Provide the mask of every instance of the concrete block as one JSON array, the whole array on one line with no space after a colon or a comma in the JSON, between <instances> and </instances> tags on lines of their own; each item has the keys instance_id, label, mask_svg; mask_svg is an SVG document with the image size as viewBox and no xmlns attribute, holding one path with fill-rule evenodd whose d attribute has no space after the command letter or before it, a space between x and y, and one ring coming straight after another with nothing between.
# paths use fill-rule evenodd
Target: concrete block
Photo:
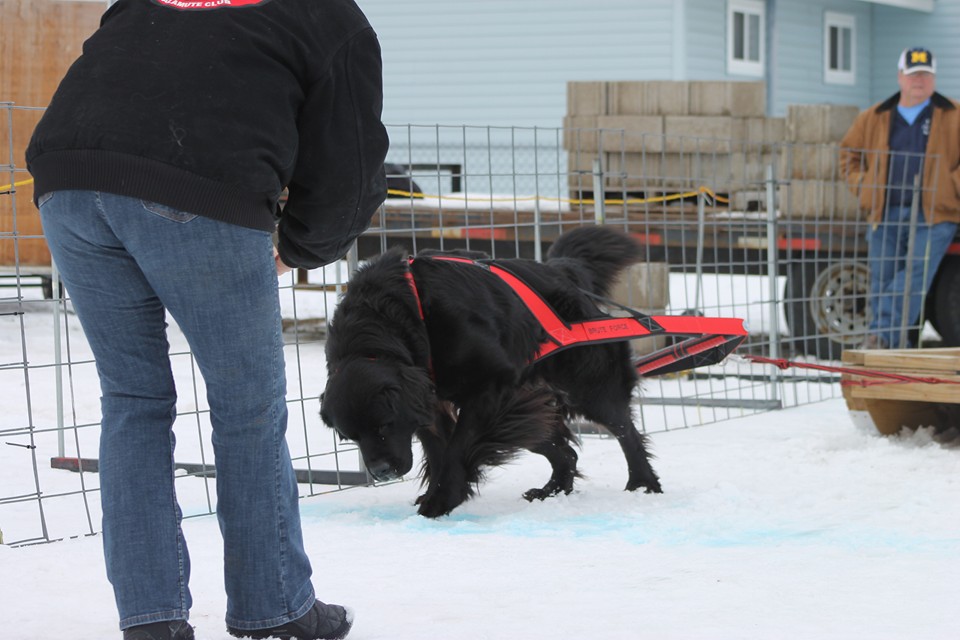
<instances>
[{"instance_id":1,"label":"concrete block","mask_svg":"<svg viewBox=\"0 0 960 640\"><path fill-rule=\"evenodd\" d=\"M563 122L563 149L570 151L577 151L596 152L598 148L599 135L598 126L598 116L565 116Z\"/></svg>"},{"instance_id":2,"label":"concrete block","mask_svg":"<svg viewBox=\"0 0 960 640\"><path fill-rule=\"evenodd\" d=\"M688 113L689 103L689 83L681 81L621 81L608 83L608 115L684 115Z\"/></svg>"},{"instance_id":3,"label":"concrete block","mask_svg":"<svg viewBox=\"0 0 960 640\"><path fill-rule=\"evenodd\" d=\"M605 180L605 186L612 191L634 191L658 188L661 184L662 170L661 153L610 153L606 154L604 168L606 173Z\"/></svg>"},{"instance_id":4,"label":"concrete block","mask_svg":"<svg viewBox=\"0 0 960 640\"><path fill-rule=\"evenodd\" d=\"M593 163L597 156L595 152L569 152L567 158L568 184L573 194L583 191L593 191Z\"/></svg>"},{"instance_id":5,"label":"concrete block","mask_svg":"<svg viewBox=\"0 0 960 640\"><path fill-rule=\"evenodd\" d=\"M749 116L760 117L766 115L766 95L765 82L695 81L690 81L689 86L689 115L730 116Z\"/></svg>"},{"instance_id":6,"label":"concrete block","mask_svg":"<svg viewBox=\"0 0 960 640\"><path fill-rule=\"evenodd\" d=\"M773 151L761 151L754 148L746 150L736 150L730 153L702 154L687 154L690 159L690 176L695 185L708 187L716 192L729 194L745 188L762 189L765 178L765 167L775 160Z\"/></svg>"},{"instance_id":7,"label":"concrete block","mask_svg":"<svg viewBox=\"0 0 960 640\"><path fill-rule=\"evenodd\" d=\"M787 140L793 142L819 143L838 142L849 129L860 110L857 106L845 105L813 104L811 105L789 105L787 116Z\"/></svg>"},{"instance_id":8,"label":"concrete block","mask_svg":"<svg viewBox=\"0 0 960 640\"><path fill-rule=\"evenodd\" d=\"M744 189L763 189L766 176L766 167L771 164L776 168L776 161L777 155L771 149L756 147L748 147L748 148L730 153L729 160L728 183L724 189L718 185L715 189L729 193Z\"/></svg>"},{"instance_id":9,"label":"concrete block","mask_svg":"<svg viewBox=\"0 0 960 640\"><path fill-rule=\"evenodd\" d=\"M668 263L639 263L631 266L624 270L611 290L611 299L619 303L650 315L664 315L669 302L669 286L670 276ZM631 340L631 345L636 355L646 355L667 345L667 337L660 336ZM626 316L627 312L611 307L611 315L619 317Z\"/></svg>"},{"instance_id":10,"label":"concrete block","mask_svg":"<svg viewBox=\"0 0 960 640\"><path fill-rule=\"evenodd\" d=\"M696 188L697 182L694 169L696 158L691 154L651 153L609 153L605 157L606 187L612 191L648 191L653 195L659 191L682 191Z\"/></svg>"},{"instance_id":11,"label":"concrete block","mask_svg":"<svg viewBox=\"0 0 960 640\"><path fill-rule=\"evenodd\" d=\"M706 153L729 153L745 139L745 119L726 116L664 116L664 149L669 152Z\"/></svg>"},{"instance_id":12,"label":"concrete block","mask_svg":"<svg viewBox=\"0 0 960 640\"><path fill-rule=\"evenodd\" d=\"M689 165L687 170L691 186L698 188L703 186L721 192L725 192L729 190L733 172L737 165L732 154L683 154L678 157L687 158ZM665 160L673 156L677 158L678 154L665 154Z\"/></svg>"},{"instance_id":13,"label":"concrete block","mask_svg":"<svg viewBox=\"0 0 960 640\"><path fill-rule=\"evenodd\" d=\"M583 172L592 173L593 167L593 162L597 157L595 153L586 153L570 152L568 155L568 171L572 173L577 172Z\"/></svg>"},{"instance_id":14,"label":"concrete block","mask_svg":"<svg viewBox=\"0 0 960 640\"><path fill-rule=\"evenodd\" d=\"M765 142L769 142L775 144L779 144L787 141L786 117L771 117L765 119Z\"/></svg>"},{"instance_id":15,"label":"concrete block","mask_svg":"<svg viewBox=\"0 0 960 640\"><path fill-rule=\"evenodd\" d=\"M779 200L782 214L788 218L857 220L866 218L860 214L857 198L849 191L845 182L824 180L793 180L789 183L780 187Z\"/></svg>"},{"instance_id":16,"label":"concrete block","mask_svg":"<svg viewBox=\"0 0 960 640\"><path fill-rule=\"evenodd\" d=\"M663 150L663 135L664 131L663 116L619 115L615 116L598 116L598 125L602 131L601 140L604 151L611 153L620 151L633 152L658 152Z\"/></svg>"},{"instance_id":17,"label":"concrete block","mask_svg":"<svg viewBox=\"0 0 960 640\"><path fill-rule=\"evenodd\" d=\"M607 83L602 81L569 81L567 85L567 116L591 116L604 115L608 114L607 97Z\"/></svg>"},{"instance_id":18,"label":"concrete block","mask_svg":"<svg viewBox=\"0 0 960 640\"><path fill-rule=\"evenodd\" d=\"M767 211L766 193L765 189L745 189L734 192L730 194L730 209L733 211ZM777 206L779 191L775 195L775 206Z\"/></svg>"},{"instance_id":19,"label":"concrete block","mask_svg":"<svg viewBox=\"0 0 960 640\"><path fill-rule=\"evenodd\" d=\"M750 144L768 146L775 144L783 143L786 139L786 118L749 117L745 119L744 127L745 129L745 141Z\"/></svg>"},{"instance_id":20,"label":"concrete block","mask_svg":"<svg viewBox=\"0 0 960 640\"><path fill-rule=\"evenodd\" d=\"M811 179L837 181L842 179L839 172L839 147L837 143L809 144L796 143L784 146L780 155L780 164L778 174L782 179Z\"/></svg>"},{"instance_id":21,"label":"concrete block","mask_svg":"<svg viewBox=\"0 0 960 640\"><path fill-rule=\"evenodd\" d=\"M701 185L704 173L709 173L708 168L712 168L712 163L700 156L688 154L664 153L659 156L659 176L665 186L677 186L683 188L695 188Z\"/></svg>"}]
</instances>

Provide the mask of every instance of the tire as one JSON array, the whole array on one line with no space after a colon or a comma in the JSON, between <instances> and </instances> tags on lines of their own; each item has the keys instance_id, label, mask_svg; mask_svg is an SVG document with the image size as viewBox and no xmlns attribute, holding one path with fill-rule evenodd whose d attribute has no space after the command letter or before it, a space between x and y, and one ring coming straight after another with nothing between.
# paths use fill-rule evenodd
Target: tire
<instances>
[{"instance_id":1,"label":"tire","mask_svg":"<svg viewBox=\"0 0 960 640\"><path fill-rule=\"evenodd\" d=\"M865 263L838 259L834 261L823 260L793 263L789 266L784 297L785 314L796 351L820 359L839 360L844 349L857 347L864 338L868 325L869 268Z\"/></svg>"},{"instance_id":2,"label":"tire","mask_svg":"<svg viewBox=\"0 0 960 640\"><path fill-rule=\"evenodd\" d=\"M943 347L960 347L960 256L946 256L940 266L932 290L932 309L929 316L931 322L943 340Z\"/></svg>"}]
</instances>

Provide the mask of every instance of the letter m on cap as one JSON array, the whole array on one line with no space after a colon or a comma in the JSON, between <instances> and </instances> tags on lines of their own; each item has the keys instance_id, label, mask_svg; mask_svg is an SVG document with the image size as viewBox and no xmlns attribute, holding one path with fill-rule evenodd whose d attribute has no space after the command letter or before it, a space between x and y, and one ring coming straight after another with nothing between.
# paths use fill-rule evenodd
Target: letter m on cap
<instances>
[{"instance_id":1,"label":"letter m on cap","mask_svg":"<svg viewBox=\"0 0 960 640\"><path fill-rule=\"evenodd\" d=\"M914 64L920 63L924 63L924 64L928 62L928 56L926 51L915 51L911 53L911 63Z\"/></svg>"}]
</instances>

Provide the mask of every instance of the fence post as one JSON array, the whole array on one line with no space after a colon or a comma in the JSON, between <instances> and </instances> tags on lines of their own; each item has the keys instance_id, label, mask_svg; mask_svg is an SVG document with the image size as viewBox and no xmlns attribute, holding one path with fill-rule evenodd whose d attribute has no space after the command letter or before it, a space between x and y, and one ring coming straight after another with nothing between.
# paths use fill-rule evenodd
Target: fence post
<instances>
[{"instance_id":1,"label":"fence post","mask_svg":"<svg viewBox=\"0 0 960 640\"><path fill-rule=\"evenodd\" d=\"M359 267L359 239L356 239L352 244L345 257L346 257L348 268L347 280L349 280L356 272ZM359 463L359 468L360 472L367 473L367 483L372 484L373 480L366 468L359 446L357 452Z\"/></svg>"},{"instance_id":2,"label":"fence post","mask_svg":"<svg viewBox=\"0 0 960 640\"><path fill-rule=\"evenodd\" d=\"M601 157L597 157L593 162L593 194L595 218L596 224L601 225L605 223L605 192L603 184L604 182L603 170Z\"/></svg>"},{"instance_id":3,"label":"fence post","mask_svg":"<svg viewBox=\"0 0 960 640\"><path fill-rule=\"evenodd\" d=\"M542 214L540 206L540 199L538 194L534 204L534 260L541 263L543 260L542 249Z\"/></svg>"},{"instance_id":4,"label":"fence post","mask_svg":"<svg viewBox=\"0 0 960 640\"><path fill-rule=\"evenodd\" d=\"M766 202L767 214L767 274L769 287L770 341L770 359L780 359L779 300L778 273L779 275L778 256L776 207L776 182L773 164L767 164L765 171ZM779 368L773 367L771 374L771 400L780 401L779 387L781 376Z\"/></svg>"},{"instance_id":5,"label":"fence post","mask_svg":"<svg viewBox=\"0 0 960 640\"><path fill-rule=\"evenodd\" d=\"M915 248L919 209L918 201L921 196L920 188L921 174L917 173L914 177L913 184L913 196L911 204L907 251L906 254L904 290L902 304L900 333L898 347L906 349L909 319L911 288L911 282L913 271L913 259Z\"/></svg>"},{"instance_id":6,"label":"fence post","mask_svg":"<svg viewBox=\"0 0 960 640\"><path fill-rule=\"evenodd\" d=\"M701 304L702 292L703 264L704 239L705 231L705 204L706 194L700 189L697 196L697 240L695 274L696 272L695 291L693 310L697 316L703 312L703 305Z\"/></svg>"},{"instance_id":7,"label":"fence post","mask_svg":"<svg viewBox=\"0 0 960 640\"><path fill-rule=\"evenodd\" d=\"M63 400L63 371L61 336L61 304L65 304L65 299L61 293L61 289L58 270L55 263L51 258L51 284L53 308L54 340L54 368L55 384L58 457L65 458L65 436L64 432L65 426Z\"/></svg>"},{"instance_id":8,"label":"fence post","mask_svg":"<svg viewBox=\"0 0 960 640\"><path fill-rule=\"evenodd\" d=\"M542 235L541 224L542 218L540 192L539 186L540 182L538 129L534 126L534 189L535 193L534 208L534 260L537 262L543 262L542 249Z\"/></svg>"}]
</instances>

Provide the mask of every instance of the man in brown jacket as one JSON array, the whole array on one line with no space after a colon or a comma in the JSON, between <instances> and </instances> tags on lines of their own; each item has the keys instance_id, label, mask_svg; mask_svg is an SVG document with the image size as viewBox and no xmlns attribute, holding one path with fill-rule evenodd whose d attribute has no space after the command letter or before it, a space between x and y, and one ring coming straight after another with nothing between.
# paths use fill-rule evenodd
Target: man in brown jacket
<instances>
[{"instance_id":1,"label":"man in brown jacket","mask_svg":"<svg viewBox=\"0 0 960 640\"><path fill-rule=\"evenodd\" d=\"M923 298L960 222L960 103L935 92L936 65L932 52L922 48L909 48L901 54L898 64L898 93L860 113L840 144L841 171L851 190L858 196L861 208L868 212L868 256L871 274L871 318L864 348L907 347L904 328L917 324ZM911 225L911 209L916 204L916 222ZM909 308L904 312L904 297L909 297Z\"/></svg>"}]
</instances>

